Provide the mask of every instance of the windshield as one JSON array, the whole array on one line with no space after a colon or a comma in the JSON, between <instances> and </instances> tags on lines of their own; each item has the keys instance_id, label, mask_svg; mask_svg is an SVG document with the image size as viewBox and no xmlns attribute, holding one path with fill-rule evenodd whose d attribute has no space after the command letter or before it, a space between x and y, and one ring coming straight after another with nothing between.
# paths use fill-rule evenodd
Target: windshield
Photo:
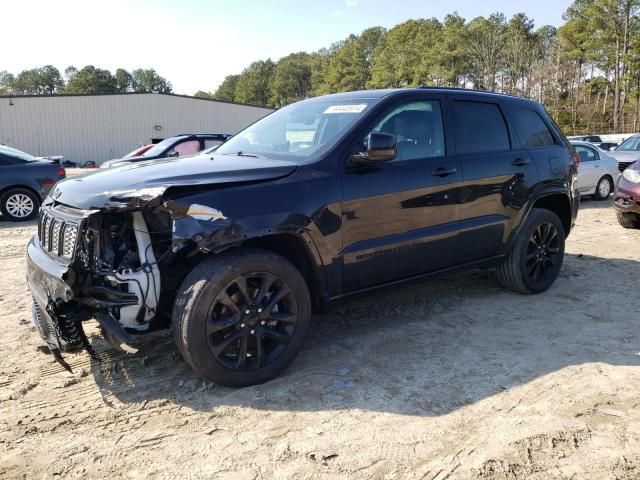
<instances>
[{"instance_id":1,"label":"windshield","mask_svg":"<svg viewBox=\"0 0 640 480\"><path fill-rule=\"evenodd\" d=\"M640 141L640 136L634 136L626 140L620 145L615 149L618 151L634 151L639 150L638 145Z\"/></svg>"},{"instance_id":2,"label":"windshield","mask_svg":"<svg viewBox=\"0 0 640 480\"><path fill-rule=\"evenodd\" d=\"M172 146L176 142L179 137L171 137L160 142L152 147L141 155L142 158L147 157L152 157L157 156L163 153L167 148Z\"/></svg>"},{"instance_id":3,"label":"windshield","mask_svg":"<svg viewBox=\"0 0 640 480\"><path fill-rule=\"evenodd\" d=\"M309 157L323 148L330 145L359 119L377 100L357 98L345 98L339 99L323 97L296 103L283 108L260 120L230 139L216 150L215 154L230 154L261 155L285 159L297 159L302 160Z\"/></svg>"}]
</instances>

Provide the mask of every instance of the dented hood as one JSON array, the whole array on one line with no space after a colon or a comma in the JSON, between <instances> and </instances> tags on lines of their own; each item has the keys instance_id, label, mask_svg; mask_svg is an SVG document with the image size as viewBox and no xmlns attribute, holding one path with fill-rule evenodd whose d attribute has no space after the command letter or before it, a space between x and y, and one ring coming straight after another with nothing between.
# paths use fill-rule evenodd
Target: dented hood
<instances>
[{"instance_id":1,"label":"dented hood","mask_svg":"<svg viewBox=\"0 0 640 480\"><path fill-rule=\"evenodd\" d=\"M101 169L79 176L69 178L56 184L50 196L56 201L72 207L84 209L116 208L129 208L139 206L160 198L169 187L247 182L272 180L288 176L296 170L297 163L261 157L257 158L245 156L207 154L184 159L174 158L142 162L106 169Z\"/></svg>"}]
</instances>

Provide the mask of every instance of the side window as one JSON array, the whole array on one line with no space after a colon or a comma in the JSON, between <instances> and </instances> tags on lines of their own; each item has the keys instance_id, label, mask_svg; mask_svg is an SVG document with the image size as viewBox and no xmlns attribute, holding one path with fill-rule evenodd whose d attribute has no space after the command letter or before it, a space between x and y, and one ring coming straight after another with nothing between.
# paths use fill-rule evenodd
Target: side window
<instances>
[{"instance_id":1,"label":"side window","mask_svg":"<svg viewBox=\"0 0 640 480\"><path fill-rule=\"evenodd\" d=\"M502 114L497 104L468 101L454 101L454 119L456 150L458 154L477 153L510 150L509 136L506 124Z\"/></svg>"},{"instance_id":2,"label":"side window","mask_svg":"<svg viewBox=\"0 0 640 480\"><path fill-rule=\"evenodd\" d=\"M519 107L511 107L509 110L511 116L516 130L520 138L524 148L531 148L552 146L557 144L547 126L538 113L531 109Z\"/></svg>"},{"instance_id":3,"label":"side window","mask_svg":"<svg viewBox=\"0 0 640 480\"><path fill-rule=\"evenodd\" d=\"M172 151L178 153L179 156L191 155L197 153L200 149L200 141L196 139L197 140L190 140L180 143L173 148Z\"/></svg>"},{"instance_id":4,"label":"side window","mask_svg":"<svg viewBox=\"0 0 640 480\"><path fill-rule=\"evenodd\" d=\"M595 150L585 146L581 145L574 145L575 148L579 155L582 162L587 162L592 161L599 160L599 154Z\"/></svg>"},{"instance_id":5,"label":"side window","mask_svg":"<svg viewBox=\"0 0 640 480\"><path fill-rule=\"evenodd\" d=\"M396 160L409 160L445 156L445 145L442 110L439 101L435 100L406 103L394 108L383 116L371 130L395 135L397 147L397 155Z\"/></svg>"}]
</instances>

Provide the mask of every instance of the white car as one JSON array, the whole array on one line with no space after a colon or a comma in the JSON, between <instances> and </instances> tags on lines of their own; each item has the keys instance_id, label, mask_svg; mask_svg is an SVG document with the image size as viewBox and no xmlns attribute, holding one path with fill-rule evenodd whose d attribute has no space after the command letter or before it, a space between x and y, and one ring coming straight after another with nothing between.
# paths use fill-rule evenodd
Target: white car
<instances>
[{"instance_id":1,"label":"white car","mask_svg":"<svg viewBox=\"0 0 640 480\"><path fill-rule=\"evenodd\" d=\"M570 141L580 156L580 164L578 170L577 187L582 195L592 195L595 200L605 200L609 198L620 175L618 162L606 152L587 142L581 141Z\"/></svg>"}]
</instances>

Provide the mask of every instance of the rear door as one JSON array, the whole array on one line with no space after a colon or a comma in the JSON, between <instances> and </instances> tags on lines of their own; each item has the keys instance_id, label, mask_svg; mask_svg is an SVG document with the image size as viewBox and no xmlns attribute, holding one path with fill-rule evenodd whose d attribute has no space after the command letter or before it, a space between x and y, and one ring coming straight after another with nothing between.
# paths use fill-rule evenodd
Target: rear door
<instances>
[{"instance_id":1,"label":"rear door","mask_svg":"<svg viewBox=\"0 0 640 480\"><path fill-rule=\"evenodd\" d=\"M462 167L462 186L460 194L461 211L460 234L460 248L456 260L461 264L491 257L503 253L510 233L530 195L532 187L538 180L538 173L531 153L523 147L510 129L503 106L499 99L491 97L468 96L451 99L451 105L455 137L456 156Z\"/></svg>"}]
</instances>

